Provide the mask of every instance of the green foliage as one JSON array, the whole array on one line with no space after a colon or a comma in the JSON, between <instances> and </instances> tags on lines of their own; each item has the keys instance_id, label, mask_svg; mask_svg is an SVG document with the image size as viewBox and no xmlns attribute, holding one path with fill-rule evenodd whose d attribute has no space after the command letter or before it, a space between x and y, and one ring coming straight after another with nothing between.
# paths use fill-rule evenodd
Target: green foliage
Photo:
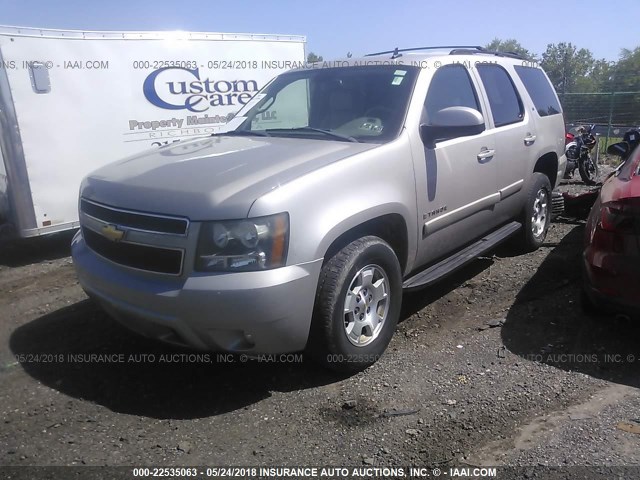
<instances>
[{"instance_id":1,"label":"green foliage","mask_svg":"<svg viewBox=\"0 0 640 480\"><path fill-rule=\"evenodd\" d=\"M310 52L307 56L307 63L315 63L324 61L322 56L319 56L312 52Z\"/></svg>"},{"instance_id":2,"label":"green foliage","mask_svg":"<svg viewBox=\"0 0 640 480\"><path fill-rule=\"evenodd\" d=\"M621 51L620 59L617 63L615 70L613 74L614 76L613 80L615 88L619 91L640 91L640 47L638 47L633 50L625 49Z\"/></svg>"},{"instance_id":3,"label":"green foliage","mask_svg":"<svg viewBox=\"0 0 640 480\"><path fill-rule=\"evenodd\" d=\"M565 93L581 91L591 91L591 80L589 76L594 66L594 59L592 53L587 49L579 49L571 43L561 42L557 44L549 44L546 50L542 55L541 65L545 70L556 90L560 93Z\"/></svg>"},{"instance_id":4,"label":"green foliage","mask_svg":"<svg viewBox=\"0 0 640 480\"><path fill-rule=\"evenodd\" d=\"M615 62L609 62L603 59L594 62L587 78L588 81L582 87L579 91L598 92L608 92L612 91L612 77L615 67Z\"/></svg>"},{"instance_id":5,"label":"green foliage","mask_svg":"<svg viewBox=\"0 0 640 480\"><path fill-rule=\"evenodd\" d=\"M515 53L520 55L526 58L532 60L536 60L535 55L530 52L520 44L517 40L513 39L502 40L495 37L492 41L485 46L486 50L494 51L510 53Z\"/></svg>"}]
</instances>

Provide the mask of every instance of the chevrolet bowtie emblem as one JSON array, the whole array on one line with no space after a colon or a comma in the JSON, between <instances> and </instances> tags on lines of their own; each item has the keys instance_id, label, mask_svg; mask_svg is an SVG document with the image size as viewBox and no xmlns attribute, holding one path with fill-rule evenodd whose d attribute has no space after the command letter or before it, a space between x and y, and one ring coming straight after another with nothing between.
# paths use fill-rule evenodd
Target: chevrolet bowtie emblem
<instances>
[{"instance_id":1,"label":"chevrolet bowtie emblem","mask_svg":"<svg viewBox=\"0 0 640 480\"><path fill-rule=\"evenodd\" d=\"M118 242L122 240L124 236L125 232L119 229L116 225L108 224L103 227L101 231L102 235L111 241Z\"/></svg>"}]
</instances>

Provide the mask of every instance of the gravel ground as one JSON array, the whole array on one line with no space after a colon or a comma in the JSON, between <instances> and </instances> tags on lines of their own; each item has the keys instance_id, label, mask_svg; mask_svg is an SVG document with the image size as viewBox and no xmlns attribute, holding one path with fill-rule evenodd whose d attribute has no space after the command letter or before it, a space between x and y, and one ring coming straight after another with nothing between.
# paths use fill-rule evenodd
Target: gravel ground
<instances>
[{"instance_id":1,"label":"gravel ground","mask_svg":"<svg viewBox=\"0 0 640 480\"><path fill-rule=\"evenodd\" d=\"M68 251L69 234L16 245L5 245L0 251L0 465L312 465L465 467L486 465L543 466L640 466L640 379L637 373L639 325L622 319L585 317L579 307L580 254L584 222L561 218L551 228L545 244L536 252L519 256L507 245L479 260L430 290L404 295L402 321L386 355L369 370L342 378L294 357L243 362L239 358L196 353L151 342L120 327L87 299L76 281ZM513 478L551 478L550 470L513 474ZM582 191L572 180L563 190Z\"/></svg>"}]
</instances>

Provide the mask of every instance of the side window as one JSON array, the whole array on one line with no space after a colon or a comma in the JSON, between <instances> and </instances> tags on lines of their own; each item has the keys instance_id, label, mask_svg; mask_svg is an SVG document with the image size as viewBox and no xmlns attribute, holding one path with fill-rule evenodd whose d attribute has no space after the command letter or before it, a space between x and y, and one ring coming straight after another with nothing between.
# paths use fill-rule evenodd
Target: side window
<instances>
[{"instance_id":1,"label":"side window","mask_svg":"<svg viewBox=\"0 0 640 480\"><path fill-rule=\"evenodd\" d=\"M498 127L522 121L524 117L524 110L522 102L508 73L501 67L497 65L487 64L479 64L477 68L487 94L495 126Z\"/></svg>"},{"instance_id":2,"label":"side window","mask_svg":"<svg viewBox=\"0 0 640 480\"><path fill-rule=\"evenodd\" d=\"M549 81L541 70L536 68L521 66L515 66L515 70L523 83L533 102L538 113L541 117L558 114L562 111L557 98Z\"/></svg>"},{"instance_id":3,"label":"side window","mask_svg":"<svg viewBox=\"0 0 640 480\"><path fill-rule=\"evenodd\" d=\"M422 122L428 123L435 113L440 110L448 107L459 106L469 107L481 111L479 105L478 98L467 69L463 66L454 64L441 67L435 73L430 84L425 101Z\"/></svg>"}]
</instances>

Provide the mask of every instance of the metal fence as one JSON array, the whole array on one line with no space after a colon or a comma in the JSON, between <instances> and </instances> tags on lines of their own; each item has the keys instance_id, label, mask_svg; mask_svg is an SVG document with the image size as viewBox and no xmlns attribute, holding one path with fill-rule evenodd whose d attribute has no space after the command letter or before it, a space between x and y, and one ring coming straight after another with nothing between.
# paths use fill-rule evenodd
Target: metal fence
<instances>
[{"instance_id":1,"label":"metal fence","mask_svg":"<svg viewBox=\"0 0 640 480\"><path fill-rule=\"evenodd\" d=\"M640 126L640 92L623 92L595 93L570 93L558 94L564 111L565 121L569 127L577 125L587 125L596 124L594 131L600 138L599 145L600 152L604 153L609 144L618 141L628 129Z\"/></svg>"}]
</instances>

